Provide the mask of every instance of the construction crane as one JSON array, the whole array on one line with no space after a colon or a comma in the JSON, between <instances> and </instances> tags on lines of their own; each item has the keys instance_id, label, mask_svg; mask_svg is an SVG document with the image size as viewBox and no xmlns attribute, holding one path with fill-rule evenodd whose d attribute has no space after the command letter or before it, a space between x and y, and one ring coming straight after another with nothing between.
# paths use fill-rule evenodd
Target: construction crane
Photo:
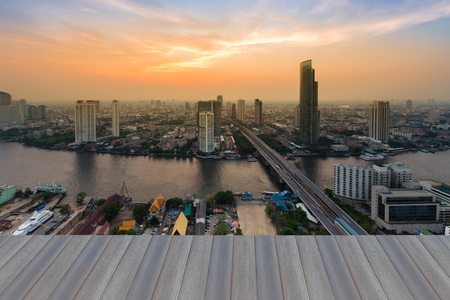
<instances>
[{"instance_id":1,"label":"construction crane","mask_svg":"<svg viewBox=\"0 0 450 300\"><path fill-rule=\"evenodd\" d=\"M130 198L130 196L127 188L125 182L123 182L121 190L119 195L122 196L124 196L124 191L126 191L127 197L128 198Z\"/></svg>"}]
</instances>

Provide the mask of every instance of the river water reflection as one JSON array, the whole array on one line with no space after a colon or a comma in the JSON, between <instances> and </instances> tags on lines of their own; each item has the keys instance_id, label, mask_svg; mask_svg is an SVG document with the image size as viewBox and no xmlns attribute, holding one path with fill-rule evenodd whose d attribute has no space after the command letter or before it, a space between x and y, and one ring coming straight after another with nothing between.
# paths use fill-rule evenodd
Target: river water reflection
<instances>
[{"instance_id":1,"label":"river water reflection","mask_svg":"<svg viewBox=\"0 0 450 300\"><path fill-rule=\"evenodd\" d=\"M213 194L220 190L231 190L235 192L251 192L258 197L263 190L275 191L280 189L273 181L265 168L259 163L249 163L244 160L223 161L173 158L155 158L139 156L126 156L106 154L66 152L45 150L14 143L2 143L0 147L0 183L15 185L22 188L55 182L67 188L69 192L64 202L73 201L79 191L84 191L89 195L106 197L115 193L119 193L123 182L126 182L129 192L135 201L148 201L161 193L167 198L195 193L201 197L209 193ZM411 166L414 179L431 179L448 182L450 177L450 151L433 154L412 152L386 158L386 162L402 162ZM333 165L337 162L359 165L371 165L372 163L353 157L301 157L291 162L321 188L333 188Z\"/></svg>"}]
</instances>

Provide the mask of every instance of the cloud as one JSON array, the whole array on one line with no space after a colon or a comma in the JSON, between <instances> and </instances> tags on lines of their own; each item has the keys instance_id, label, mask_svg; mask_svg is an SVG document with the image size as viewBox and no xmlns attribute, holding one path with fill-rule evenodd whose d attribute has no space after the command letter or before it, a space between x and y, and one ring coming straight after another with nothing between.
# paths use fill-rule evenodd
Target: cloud
<instances>
[{"instance_id":1,"label":"cloud","mask_svg":"<svg viewBox=\"0 0 450 300\"><path fill-rule=\"evenodd\" d=\"M255 51L262 51L268 47L314 47L378 36L450 16L450 1L408 1L400 3L382 2L370 2L346 0L323 0L315 4L308 1L245 1L226 1L222 3L173 1L165 2L111 0L83 0L73 4L58 4L58 6L32 5L28 7L8 7L8 11L15 10L18 15L34 16L23 23L7 18L5 22L0 19L0 25L8 31L0 35L0 39L12 43L28 43L33 45L52 48L57 47L73 53L79 48L81 58L85 53L96 53L96 57L106 54L106 59L113 57L134 65L140 65L142 72L180 72L195 68L206 68L214 66L218 60L235 55Z\"/></svg>"}]
</instances>

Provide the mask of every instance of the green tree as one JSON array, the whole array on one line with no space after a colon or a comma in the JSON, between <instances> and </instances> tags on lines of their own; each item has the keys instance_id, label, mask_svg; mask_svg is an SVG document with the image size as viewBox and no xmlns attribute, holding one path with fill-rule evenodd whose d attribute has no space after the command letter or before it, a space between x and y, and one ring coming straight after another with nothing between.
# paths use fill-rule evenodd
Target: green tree
<instances>
[{"instance_id":1,"label":"green tree","mask_svg":"<svg viewBox=\"0 0 450 300\"><path fill-rule=\"evenodd\" d=\"M47 191L45 192L44 192L43 196L43 200L47 200L54 196L54 193L50 192L51 191Z\"/></svg>"},{"instance_id":2,"label":"green tree","mask_svg":"<svg viewBox=\"0 0 450 300\"><path fill-rule=\"evenodd\" d=\"M15 196L16 197L23 197L24 193L21 189L20 189L16 191Z\"/></svg>"},{"instance_id":3,"label":"green tree","mask_svg":"<svg viewBox=\"0 0 450 300\"><path fill-rule=\"evenodd\" d=\"M238 229L237 227L235 235L243 235L242 231L239 227Z\"/></svg>"},{"instance_id":4,"label":"green tree","mask_svg":"<svg viewBox=\"0 0 450 300\"><path fill-rule=\"evenodd\" d=\"M205 197L205 201L209 204L213 204L214 202L214 195L210 194L207 194Z\"/></svg>"},{"instance_id":5,"label":"green tree","mask_svg":"<svg viewBox=\"0 0 450 300\"><path fill-rule=\"evenodd\" d=\"M142 224L143 221L145 216L148 212L149 208L151 207L151 203L149 201L149 203L142 205L135 205L133 208L133 215L135 219L138 224Z\"/></svg>"},{"instance_id":6,"label":"green tree","mask_svg":"<svg viewBox=\"0 0 450 300\"><path fill-rule=\"evenodd\" d=\"M99 199L96 204L97 207L98 205L98 207L102 205L106 200L107 199Z\"/></svg>"},{"instance_id":7,"label":"green tree","mask_svg":"<svg viewBox=\"0 0 450 300\"><path fill-rule=\"evenodd\" d=\"M71 213L71 208L69 204L67 204L63 206L60 210L60 214L64 215L67 214L67 215Z\"/></svg>"},{"instance_id":8,"label":"green tree","mask_svg":"<svg viewBox=\"0 0 450 300\"><path fill-rule=\"evenodd\" d=\"M174 198L168 199L166 202L166 208L169 209L178 209L179 207L179 206L183 205L183 200L181 198L175 197Z\"/></svg>"},{"instance_id":9,"label":"green tree","mask_svg":"<svg viewBox=\"0 0 450 300\"><path fill-rule=\"evenodd\" d=\"M214 231L214 235L226 235L230 233L230 231L228 227L225 223L224 216L221 216L219 219L218 224L217 222L216 227Z\"/></svg>"},{"instance_id":10,"label":"green tree","mask_svg":"<svg viewBox=\"0 0 450 300\"><path fill-rule=\"evenodd\" d=\"M26 198L27 198L32 195L34 194L32 190L28 187L27 187L24 192L23 196Z\"/></svg>"},{"instance_id":11,"label":"green tree","mask_svg":"<svg viewBox=\"0 0 450 300\"><path fill-rule=\"evenodd\" d=\"M83 205L84 203L84 199L87 194L84 192L80 192L77 194L77 198L76 203L79 205Z\"/></svg>"},{"instance_id":12,"label":"green tree","mask_svg":"<svg viewBox=\"0 0 450 300\"><path fill-rule=\"evenodd\" d=\"M151 226L157 226L159 223L158 217L157 219L154 215L150 220L149 222Z\"/></svg>"},{"instance_id":13,"label":"green tree","mask_svg":"<svg viewBox=\"0 0 450 300\"><path fill-rule=\"evenodd\" d=\"M233 202L234 196L232 191L228 190L226 191L221 191L217 192L214 196L215 203L218 204L232 204Z\"/></svg>"},{"instance_id":14,"label":"green tree","mask_svg":"<svg viewBox=\"0 0 450 300\"><path fill-rule=\"evenodd\" d=\"M131 229L127 231L126 234L127 235L136 235L136 231L133 229Z\"/></svg>"},{"instance_id":15,"label":"green tree","mask_svg":"<svg viewBox=\"0 0 450 300\"><path fill-rule=\"evenodd\" d=\"M104 210L105 217L107 221L111 221L112 220L119 214L120 210L120 206L118 203L114 203L106 206Z\"/></svg>"}]
</instances>

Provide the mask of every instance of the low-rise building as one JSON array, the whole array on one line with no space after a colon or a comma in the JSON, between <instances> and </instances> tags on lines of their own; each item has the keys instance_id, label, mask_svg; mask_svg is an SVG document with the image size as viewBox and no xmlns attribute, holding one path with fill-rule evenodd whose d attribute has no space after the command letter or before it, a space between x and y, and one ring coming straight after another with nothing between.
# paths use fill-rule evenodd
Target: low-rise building
<instances>
[{"instance_id":1,"label":"low-rise building","mask_svg":"<svg viewBox=\"0 0 450 300\"><path fill-rule=\"evenodd\" d=\"M17 191L17 187L13 185L13 186L8 185L4 184L0 184L0 205L14 198Z\"/></svg>"},{"instance_id":2,"label":"low-rise building","mask_svg":"<svg viewBox=\"0 0 450 300\"><path fill-rule=\"evenodd\" d=\"M386 229L395 233L400 233L405 231L414 235L416 228L421 228L440 233L443 232L443 223L439 221L439 208L440 204L432 193L426 191L402 189L390 189L383 186L372 186L371 209L371 217L375 220L378 227Z\"/></svg>"},{"instance_id":3,"label":"low-rise building","mask_svg":"<svg viewBox=\"0 0 450 300\"><path fill-rule=\"evenodd\" d=\"M331 144L331 149L337 152L347 152L349 150L348 146L341 144L333 144L332 146Z\"/></svg>"},{"instance_id":4,"label":"low-rise building","mask_svg":"<svg viewBox=\"0 0 450 300\"><path fill-rule=\"evenodd\" d=\"M164 214L165 208L165 201L164 197L160 194L159 196L155 198L151 206L148 211L150 217L154 217L153 216L157 217L160 215Z\"/></svg>"}]
</instances>

